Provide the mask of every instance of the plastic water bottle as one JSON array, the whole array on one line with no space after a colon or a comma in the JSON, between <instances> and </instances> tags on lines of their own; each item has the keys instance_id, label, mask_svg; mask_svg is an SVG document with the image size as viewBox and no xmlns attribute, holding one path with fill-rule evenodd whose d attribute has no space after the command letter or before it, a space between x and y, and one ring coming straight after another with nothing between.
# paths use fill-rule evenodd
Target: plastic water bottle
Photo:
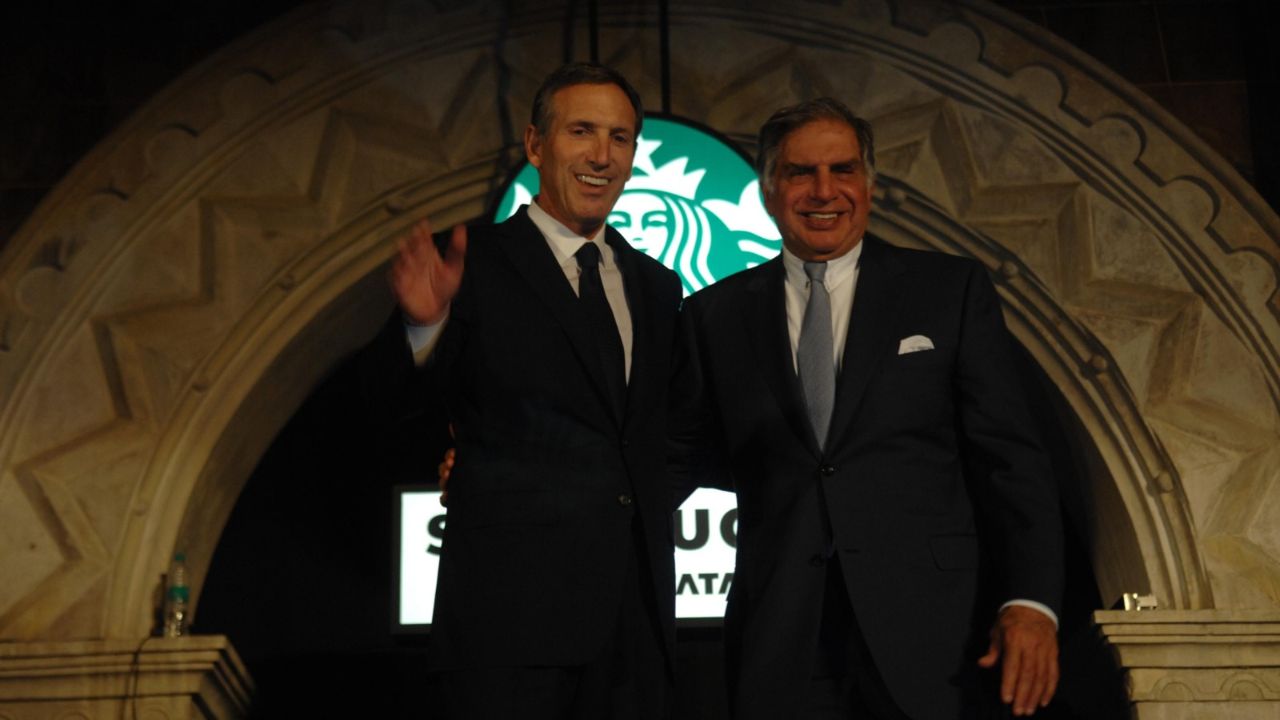
<instances>
[{"instance_id":1,"label":"plastic water bottle","mask_svg":"<svg viewBox=\"0 0 1280 720\"><path fill-rule=\"evenodd\" d=\"M163 637L178 637L187 635L189 590L187 584L184 553L179 552L174 556L167 575L164 616Z\"/></svg>"}]
</instances>

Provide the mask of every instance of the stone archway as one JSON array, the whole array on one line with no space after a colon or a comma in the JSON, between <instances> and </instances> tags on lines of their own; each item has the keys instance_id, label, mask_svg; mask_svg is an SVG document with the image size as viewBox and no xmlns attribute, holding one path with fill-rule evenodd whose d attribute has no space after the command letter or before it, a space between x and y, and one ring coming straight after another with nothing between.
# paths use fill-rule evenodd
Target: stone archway
<instances>
[{"instance_id":1,"label":"stone archway","mask_svg":"<svg viewBox=\"0 0 1280 720\"><path fill-rule=\"evenodd\" d=\"M84 160L37 210L0 259L0 543L0 640L133 639L147 634L155 586L175 544L189 549L197 591L224 519L255 459L319 376L372 331L387 301L372 289L394 236L421 213L446 223L477 216L514 156L536 82L557 62L564 19L558 6L504 11L500 3L447 7L406 1L372 5L350 1L300 10L245 37L176 82ZM1043 31L979 0L939 3L848 0L841 4L803 3L803 14L769 4L672 3L672 110L748 144L770 108L819 93L840 96L876 122L883 177L876 227L889 238L974 255L996 271L1013 329L1059 387L1103 459L1101 522L1132 529L1100 543L1094 565L1105 593L1151 591L1165 608L1278 611L1280 596L1280 499L1269 491L1280 473L1280 244L1280 221L1229 166L1155 105L1099 65ZM650 98L659 96L656 9L606 2L599 9L601 48Z\"/></svg>"}]
</instances>

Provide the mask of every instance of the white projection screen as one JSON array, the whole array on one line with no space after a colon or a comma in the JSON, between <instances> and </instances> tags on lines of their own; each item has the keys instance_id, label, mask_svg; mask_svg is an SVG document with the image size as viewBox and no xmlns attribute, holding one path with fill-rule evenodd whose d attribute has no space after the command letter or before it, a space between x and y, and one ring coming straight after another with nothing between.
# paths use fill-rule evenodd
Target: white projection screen
<instances>
[{"instance_id":1,"label":"white projection screen","mask_svg":"<svg viewBox=\"0 0 1280 720\"><path fill-rule=\"evenodd\" d=\"M676 616L684 625L717 624L723 616L727 594L733 579L737 525L735 496L731 493L705 488L696 491L685 501L674 517L679 524L675 526ZM401 633L429 629L433 613L440 548L447 519L446 510L439 502L440 492L432 486L399 486L395 491L396 516L398 523L394 562L396 586L393 590L393 627Z\"/></svg>"}]
</instances>

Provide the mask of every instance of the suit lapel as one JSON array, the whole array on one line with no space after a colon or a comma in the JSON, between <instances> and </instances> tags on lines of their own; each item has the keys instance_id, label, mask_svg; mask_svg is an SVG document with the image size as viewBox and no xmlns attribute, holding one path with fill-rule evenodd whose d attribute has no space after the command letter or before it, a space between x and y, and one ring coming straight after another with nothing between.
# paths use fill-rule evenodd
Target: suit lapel
<instances>
[{"instance_id":1,"label":"suit lapel","mask_svg":"<svg viewBox=\"0 0 1280 720\"><path fill-rule=\"evenodd\" d=\"M901 284L898 277L904 269L883 243L873 238L866 238L860 261L860 267L840 372L837 382L835 404L829 437L833 449L847 434L869 380L888 353L892 352L893 333L900 304L899 299Z\"/></svg>"},{"instance_id":2,"label":"suit lapel","mask_svg":"<svg viewBox=\"0 0 1280 720\"><path fill-rule=\"evenodd\" d=\"M517 273L522 276L536 294L548 307L552 316L563 329L573 349L606 409L614 405L604 381L599 353L578 302L577 297L541 233L527 216L527 210L522 208L516 215L500 226L501 233L498 245L512 263Z\"/></svg>"},{"instance_id":3,"label":"suit lapel","mask_svg":"<svg viewBox=\"0 0 1280 720\"><path fill-rule=\"evenodd\" d=\"M780 256L763 265L748 288L750 306L742 316L752 347L751 358L757 359L767 384L773 393L789 425L803 444L815 455L819 455L819 446L811 426L803 397L803 391L795 371L786 313L785 270Z\"/></svg>"}]
</instances>

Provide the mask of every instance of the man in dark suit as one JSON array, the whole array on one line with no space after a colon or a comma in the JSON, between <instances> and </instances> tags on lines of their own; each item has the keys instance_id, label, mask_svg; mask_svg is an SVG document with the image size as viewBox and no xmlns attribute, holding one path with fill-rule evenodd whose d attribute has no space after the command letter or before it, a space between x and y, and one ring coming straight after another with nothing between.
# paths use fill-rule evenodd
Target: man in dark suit
<instances>
[{"instance_id":1,"label":"man in dark suit","mask_svg":"<svg viewBox=\"0 0 1280 720\"><path fill-rule=\"evenodd\" d=\"M681 291L676 275L633 248L604 223L630 174L643 113L637 92L617 72L598 66L574 63L551 74L538 92L525 136L526 155L539 172L541 189L533 204L501 225L454 230L446 250L439 250L424 219L402 244L390 277L400 308L367 357L370 393L385 398L411 394L414 400L446 403L460 458L453 471L431 641L432 664L438 672L445 716L456 718L662 718L668 714L674 633L670 493L664 468L669 365Z\"/></svg>"},{"instance_id":2,"label":"man in dark suit","mask_svg":"<svg viewBox=\"0 0 1280 720\"><path fill-rule=\"evenodd\" d=\"M725 279L689 298L681 315L684 358L678 365L681 407L677 438L684 447L714 447L738 500L738 552L725 626L731 700L736 718L904 718L949 720L979 711L984 693L998 710L995 689L978 690L979 669L1001 665L999 697L1016 715L1029 715L1052 698L1057 678L1056 614L1061 584L1059 513L1051 475L1019 383L1015 354L992 284L982 266L971 260L892 247L866 234L875 169L871 127L836 100L821 99L778 111L761 129L758 166L766 207L784 236L783 256Z\"/></svg>"}]
</instances>

